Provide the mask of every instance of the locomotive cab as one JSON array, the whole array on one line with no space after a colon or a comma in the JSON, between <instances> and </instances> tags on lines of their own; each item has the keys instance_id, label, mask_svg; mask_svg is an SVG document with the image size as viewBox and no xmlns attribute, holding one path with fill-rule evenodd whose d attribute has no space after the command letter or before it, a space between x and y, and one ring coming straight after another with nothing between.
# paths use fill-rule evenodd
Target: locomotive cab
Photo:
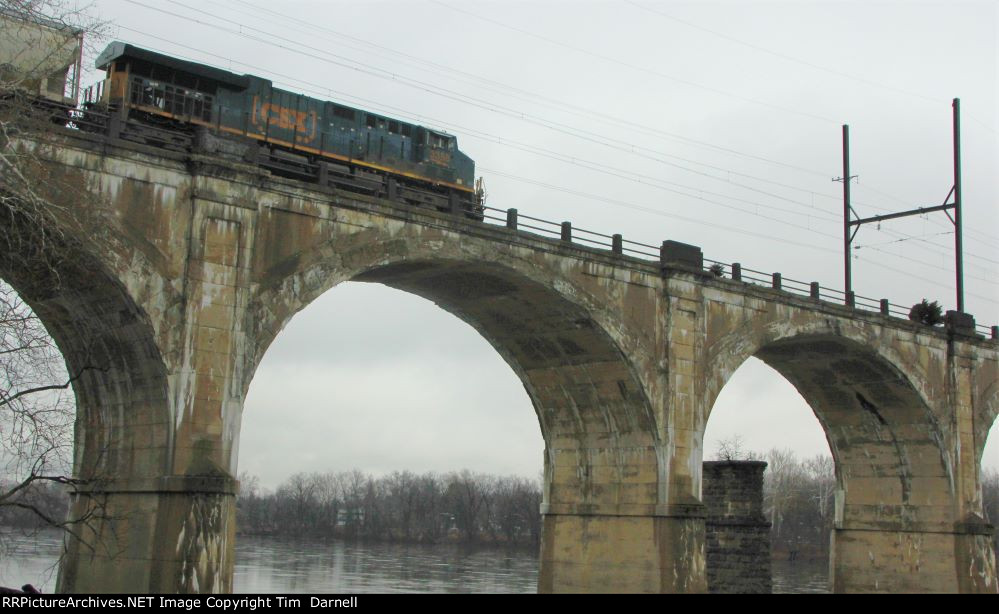
<instances>
[{"instance_id":1,"label":"locomotive cab","mask_svg":"<svg viewBox=\"0 0 999 614\"><path fill-rule=\"evenodd\" d=\"M216 99L221 89L245 90L249 82L248 78L207 66L174 58L119 42L114 42L97 58L96 67L106 71L106 77L96 90L89 87L85 102L122 110L134 109L156 116L188 123L211 125L217 120Z\"/></svg>"}]
</instances>

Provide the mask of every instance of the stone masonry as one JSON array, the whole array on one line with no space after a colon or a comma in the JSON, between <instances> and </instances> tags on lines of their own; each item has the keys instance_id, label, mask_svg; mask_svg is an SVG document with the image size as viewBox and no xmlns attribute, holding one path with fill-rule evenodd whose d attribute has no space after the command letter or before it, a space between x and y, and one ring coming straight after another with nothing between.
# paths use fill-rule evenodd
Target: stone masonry
<instances>
[{"instance_id":1,"label":"stone masonry","mask_svg":"<svg viewBox=\"0 0 999 614\"><path fill-rule=\"evenodd\" d=\"M74 514L100 509L89 531L68 542L58 587L75 592L223 592L231 590L238 448L243 401L257 366L272 341L295 314L327 290L347 280L386 284L427 298L480 331L520 378L534 405L545 444L540 592L702 592L708 589L701 459L703 434L715 399L733 372L754 355L788 378L815 411L836 458L837 489L831 566L833 589L840 592L997 592L996 568L990 526L983 520L979 463L987 435L999 411L999 345L959 327L930 327L704 272L699 249L690 246L651 262L554 238L286 179L214 154L179 153L67 130L32 146L39 162L29 170L40 194L54 202L52 228L38 229L4 210L0 233L45 247L60 274L46 278L24 260L0 253L0 274L43 319L74 373L93 365L74 385L78 408L74 470L91 485L74 503Z\"/></svg>"},{"instance_id":2,"label":"stone masonry","mask_svg":"<svg viewBox=\"0 0 999 614\"><path fill-rule=\"evenodd\" d=\"M706 566L708 588L710 593L772 593L770 526L763 513L763 480L767 463L760 461L708 461L703 463L702 494L707 509L706 528Z\"/></svg>"}]
</instances>

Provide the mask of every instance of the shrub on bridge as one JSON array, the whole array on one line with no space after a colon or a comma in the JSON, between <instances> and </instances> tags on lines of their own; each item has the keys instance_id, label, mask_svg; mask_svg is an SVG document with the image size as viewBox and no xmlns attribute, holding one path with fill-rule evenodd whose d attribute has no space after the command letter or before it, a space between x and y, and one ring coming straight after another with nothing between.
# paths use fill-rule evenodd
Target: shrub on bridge
<instances>
[{"instance_id":1,"label":"shrub on bridge","mask_svg":"<svg viewBox=\"0 0 999 614\"><path fill-rule=\"evenodd\" d=\"M911 309L908 316L911 321L917 322L931 326L942 324L944 320L941 307L936 301L928 302L925 298L920 302L915 304Z\"/></svg>"}]
</instances>

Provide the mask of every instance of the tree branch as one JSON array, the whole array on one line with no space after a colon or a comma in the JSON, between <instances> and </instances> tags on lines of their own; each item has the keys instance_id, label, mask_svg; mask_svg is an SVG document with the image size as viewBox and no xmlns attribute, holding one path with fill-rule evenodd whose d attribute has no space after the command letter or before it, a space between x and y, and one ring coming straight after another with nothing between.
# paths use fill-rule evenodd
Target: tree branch
<instances>
[{"instance_id":1,"label":"tree branch","mask_svg":"<svg viewBox=\"0 0 999 614\"><path fill-rule=\"evenodd\" d=\"M87 371L95 370L105 373L109 371L109 367L84 366L75 375L71 377L63 384L55 384L44 386L40 386L23 390L16 393L11 397L0 399L0 408L13 402L22 397L42 392L54 390L63 390L67 389Z\"/></svg>"}]
</instances>

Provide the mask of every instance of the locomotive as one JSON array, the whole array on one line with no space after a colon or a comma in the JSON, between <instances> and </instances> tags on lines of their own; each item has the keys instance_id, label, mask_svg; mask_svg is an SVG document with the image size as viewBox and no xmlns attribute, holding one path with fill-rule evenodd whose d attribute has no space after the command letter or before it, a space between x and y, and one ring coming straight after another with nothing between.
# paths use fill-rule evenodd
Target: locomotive
<instances>
[{"instance_id":1,"label":"locomotive","mask_svg":"<svg viewBox=\"0 0 999 614\"><path fill-rule=\"evenodd\" d=\"M106 71L104 80L86 90L83 108L105 111L111 115L112 135L163 147L185 149L193 142L214 142L213 151L238 151L243 159L259 165L276 174L406 203L459 213L481 220L484 196L481 180L474 180L474 162L458 149L455 136L345 105L301 95L274 87L272 81L252 75L240 75L210 66L172 57L121 42L112 42L96 60L96 68Z\"/></svg>"}]
</instances>

